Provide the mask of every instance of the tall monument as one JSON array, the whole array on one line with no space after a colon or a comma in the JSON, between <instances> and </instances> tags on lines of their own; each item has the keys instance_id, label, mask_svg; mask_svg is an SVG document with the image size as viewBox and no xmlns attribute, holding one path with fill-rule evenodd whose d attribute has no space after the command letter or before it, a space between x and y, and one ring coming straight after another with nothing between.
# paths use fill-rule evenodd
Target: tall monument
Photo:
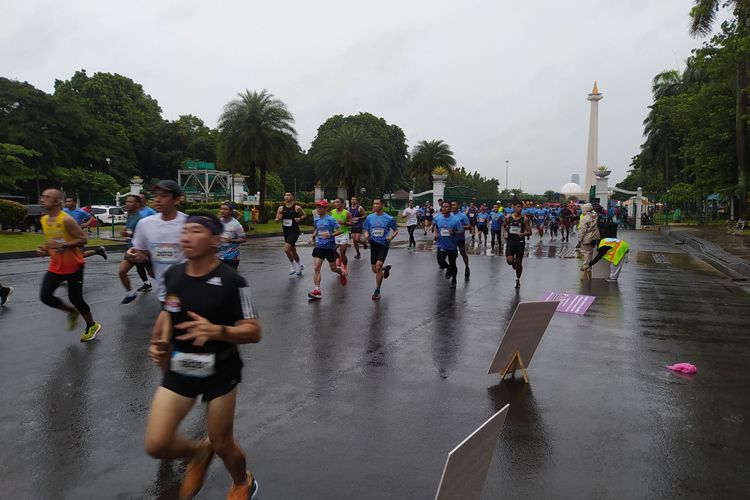
<instances>
[{"instance_id":1,"label":"tall monument","mask_svg":"<svg viewBox=\"0 0 750 500\"><path fill-rule=\"evenodd\" d=\"M588 191L595 182L594 172L598 166L598 102L603 99L603 95L599 90L595 81L592 91L587 95L587 100L591 102L587 158L585 180L583 187L588 199Z\"/></svg>"}]
</instances>

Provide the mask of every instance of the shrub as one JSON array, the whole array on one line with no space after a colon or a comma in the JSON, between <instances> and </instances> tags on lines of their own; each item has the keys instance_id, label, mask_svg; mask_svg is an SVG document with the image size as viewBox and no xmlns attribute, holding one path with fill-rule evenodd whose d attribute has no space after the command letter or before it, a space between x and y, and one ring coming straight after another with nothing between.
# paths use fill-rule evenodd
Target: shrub
<instances>
[{"instance_id":1,"label":"shrub","mask_svg":"<svg viewBox=\"0 0 750 500\"><path fill-rule=\"evenodd\" d=\"M0 225L4 228L18 228L22 227L25 218L29 210L22 204L13 201L0 199Z\"/></svg>"}]
</instances>

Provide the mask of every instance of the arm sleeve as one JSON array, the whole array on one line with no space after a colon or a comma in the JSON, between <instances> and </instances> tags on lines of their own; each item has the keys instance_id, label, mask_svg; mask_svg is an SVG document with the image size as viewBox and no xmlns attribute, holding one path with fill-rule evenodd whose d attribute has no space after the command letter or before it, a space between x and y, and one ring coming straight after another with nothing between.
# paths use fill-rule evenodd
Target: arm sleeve
<instances>
[{"instance_id":1,"label":"arm sleeve","mask_svg":"<svg viewBox=\"0 0 750 500\"><path fill-rule=\"evenodd\" d=\"M244 319L257 319L258 315L253 302L252 293L244 278L238 277L237 284L232 293L231 303L230 318L231 324Z\"/></svg>"},{"instance_id":2,"label":"arm sleeve","mask_svg":"<svg viewBox=\"0 0 750 500\"><path fill-rule=\"evenodd\" d=\"M613 247L609 246L605 246L607 245L600 247L596 256L589 264L589 266L592 266L602 259L602 257Z\"/></svg>"}]
</instances>

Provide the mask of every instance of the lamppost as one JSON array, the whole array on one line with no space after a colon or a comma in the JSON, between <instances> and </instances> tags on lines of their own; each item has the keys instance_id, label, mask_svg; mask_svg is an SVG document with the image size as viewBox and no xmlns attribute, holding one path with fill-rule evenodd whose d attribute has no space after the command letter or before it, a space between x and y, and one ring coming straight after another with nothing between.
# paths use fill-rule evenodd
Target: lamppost
<instances>
[{"instance_id":1,"label":"lamppost","mask_svg":"<svg viewBox=\"0 0 750 500\"><path fill-rule=\"evenodd\" d=\"M108 174L110 171L111 165L111 161L109 157L108 156L105 160L108 166Z\"/></svg>"},{"instance_id":2,"label":"lamppost","mask_svg":"<svg viewBox=\"0 0 750 500\"><path fill-rule=\"evenodd\" d=\"M505 182L506 188L504 189L508 190L509 189L508 182L508 172L509 160L506 160L506 180L505 178L506 184Z\"/></svg>"}]
</instances>

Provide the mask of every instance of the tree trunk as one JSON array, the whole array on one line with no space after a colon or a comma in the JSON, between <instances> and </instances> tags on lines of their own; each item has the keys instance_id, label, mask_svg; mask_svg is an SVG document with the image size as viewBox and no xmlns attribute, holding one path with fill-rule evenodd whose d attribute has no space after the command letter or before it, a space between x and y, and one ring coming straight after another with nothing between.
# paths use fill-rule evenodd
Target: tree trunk
<instances>
[{"instance_id":1,"label":"tree trunk","mask_svg":"<svg viewBox=\"0 0 750 500\"><path fill-rule=\"evenodd\" d=\"M260 184L259 188L260 192L259 207L260 212L259 215L259 222L263 224L267 223L268 219L265 208L266 194L267 166L264 160L263 162L259 162L260 178Z\"/></svg>"},{"instance_id":2,"label":"tree trunk","mask_svg":"<svg viewBox=\"0 0 750 500\"><path fill-rule=\"evenodd\" d=\"M738 213L740 218L745 218L747 214L746 200L747 198L747 171L748 149L748 128L747 124L748 104L748 97L747 93L748 81L748 63L744 61L738 64L737 72L736 125L736 138L737 160L738 175L737 186L737 193L739 198Z\"/></svg>"},{"instance_id":3,"label":"tree trunk","mask_svg":"<svg viewBox=\"0 0 750 500\"><path fill-rule=\"evenodd\" d=\"M255 161L251 161L249 170L247 173L248 177L247 182L249 193L250 195L254 195L258 191L257 187L256 176L257 165Z\"/></svg>"}]
</instances>

